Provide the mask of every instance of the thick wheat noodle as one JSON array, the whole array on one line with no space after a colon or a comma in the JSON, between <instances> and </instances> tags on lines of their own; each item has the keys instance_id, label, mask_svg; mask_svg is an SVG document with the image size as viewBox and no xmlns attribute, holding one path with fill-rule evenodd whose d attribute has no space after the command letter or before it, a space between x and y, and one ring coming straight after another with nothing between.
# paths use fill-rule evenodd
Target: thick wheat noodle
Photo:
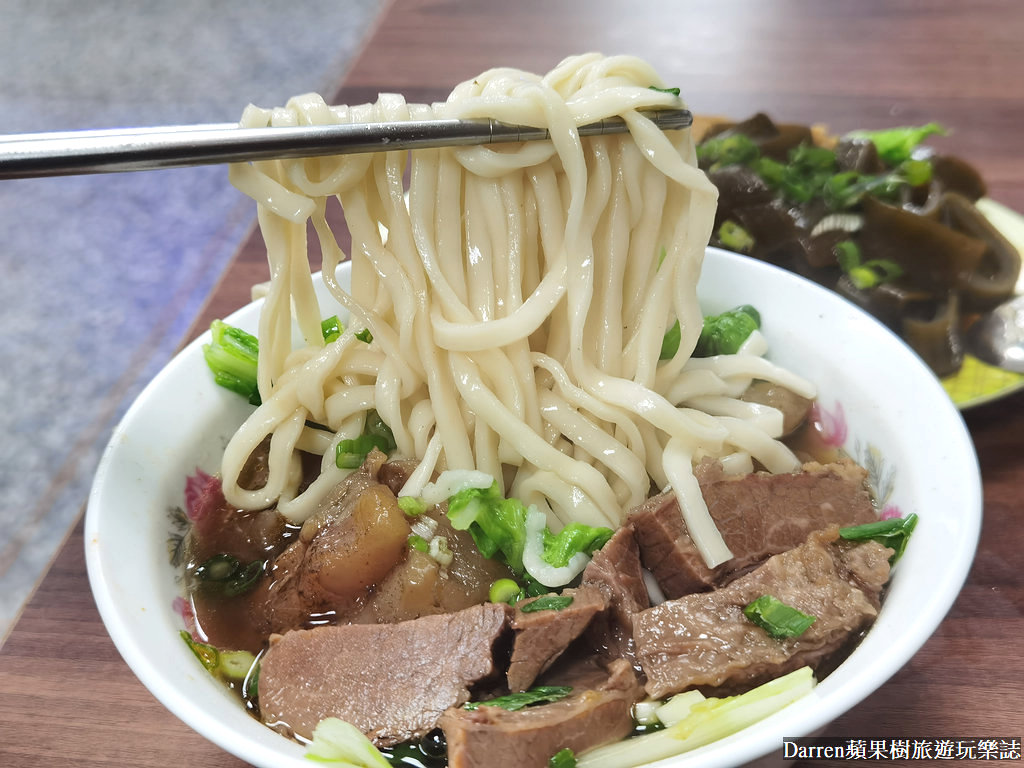
<instances>
[{"instance_id":1,"label":"thick wheat noodle","mask_svg":"<svg viewBox=\"0 0 1024 768\"><path fill-rule=\"evenodd\" d=\"M693 539L710 566L730 557L693 479L692 462L703 456L723 456L729 464L755 459L777 472L796 468L796 459L778 440L782 420L776 411L739 404L736 398L754 376L780 382L806 395L810 385L751 352L703 361L689 359L703 322L695 288L714 215L716 191L696 166L694 145L688 131L662 132L636 110L680 105L649 65L635 58L586 55L567 59L543 77L512 69L493 69L457 86L444 104L410 105L397 95L382 95L375 104L331 108L314 94L293 98L283 109L246 109L243 126L483 117L548 128L551 141L491 147L469 147L260 162L232 167L232 181L257 201L272 279L260 317L259 386L263 402L230 441L223 458L224 492L230 502L246 509L275 504L296 523L313 513L328 487L346 474L333 463L335 445L362 432L367 411L375 410L394 432L398 455L425 461L408 488L421 490L435 469L479 469L546 515L553 531L572 521L614 526L655 487L672 485ZM340 338L325 345L318 327L325 312L314 298L306 241L309 222L323 254L324 285L349 319ZM351 235L351 283L347 291L334 276L345 256L327 222L327 201L336 197ZM246 458L271 434L270 478L263 489L244 490L237 482ZM299 495L296 452L301 448L322 453L322 477ZM576 127L614 115L626 120L630 133L582 140ZM678 318L682 342L672 359L660 360L662 336ZM292 327L297 324L303 343L293 350ZM368 344L354 337L364 327L373 335Z\"/></svg>"}]
</instances>

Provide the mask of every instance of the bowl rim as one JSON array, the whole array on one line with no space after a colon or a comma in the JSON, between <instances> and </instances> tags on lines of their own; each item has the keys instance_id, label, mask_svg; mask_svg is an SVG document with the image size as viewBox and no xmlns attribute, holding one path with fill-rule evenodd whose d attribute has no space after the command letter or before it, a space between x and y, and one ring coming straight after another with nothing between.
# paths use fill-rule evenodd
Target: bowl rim
<instances>
[{"instance_id":1,"label":"bowl rim","mask_svg":"<svg viewBox=\"0 0 1024 768\"><path fill-rule=\"evenodd\" d=\"M810 695L798 701L748 729L688 753L650 764L654 766L733 766L755 759L781 746L781 736L815 732L862 701L907 663L939 626L956 599L972 565L981 528L982 508L981 474L973 443L962 417L932 373L910 348L869 314L813 282L778 267L709 246L702 275L717 271L748 270L755 278L794 280L826 302L842 302L847 313L882 329L886 344L898 345L907 365L916 366L922 395L946 403L940 426L950 438L949 447L957 450L956 464L963 472L959 498L967 504L960 538L936 591L915 618L914 631L900 636L887 646L888 652L872 661L871 675L859 675L843 681L839 690L825 678ZM139 643L126 610L118 604L104 570L103 549L100 545L112 464L117 460L121 441L158 392L171 371L186 358L198 354L209 338L208 330L179 351L136 398L114 430L100 460L86 506L84 532L87 573L94 599L104 624L117 649L138 679L162 704L189 727L224 750L258 766L309 765L295 750L294 762L278 746L283 737L251 720L268 734L268 740L239 737L234 730L204 715ZM241 314L257 312L262 300L253 301L224 318L234 323Z\"/></svg>"}]
</instances>

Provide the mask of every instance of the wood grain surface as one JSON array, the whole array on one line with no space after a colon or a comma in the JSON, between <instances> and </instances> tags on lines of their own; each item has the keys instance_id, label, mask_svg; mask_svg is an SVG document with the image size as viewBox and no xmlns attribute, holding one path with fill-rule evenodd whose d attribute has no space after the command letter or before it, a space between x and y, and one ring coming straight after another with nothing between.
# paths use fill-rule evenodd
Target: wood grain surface
<instances>
[{"instance_id":1,"label":"wood grain surface","mask_svg":"<svg viewBox=\"0 0 1024 768\"><path fill-rule=\"evenodd\" d=\"M991 197L1024 211L1024 5L1017 0L694 0L690 2L595 0L589 2L394 0L335 94L338 102L370 101L381 91L402 91L411 102L443 99L454 84L492 66L508 65L544 72L566 55L591 50L642 55L682 92L694 112L738 117L763 109L782 121L824 122L836 131L940 120L953 131L935 143L972 161L988 179ZM964 414L979 455L984 485L984 525L974 568L952 611L923 649L881 689L829 726L825 735L871 737L1024 736L1024 526L1021 497L1024 486L1024 392ZM0 766L106 766L226 768L243 764L185 727L135 679L106 634L88 589L80 524L75 528L0 651ZM191 333L247 302L251 285L268 277L259 236L254 233L244 242Z\"/></svg>"}]
</instances>

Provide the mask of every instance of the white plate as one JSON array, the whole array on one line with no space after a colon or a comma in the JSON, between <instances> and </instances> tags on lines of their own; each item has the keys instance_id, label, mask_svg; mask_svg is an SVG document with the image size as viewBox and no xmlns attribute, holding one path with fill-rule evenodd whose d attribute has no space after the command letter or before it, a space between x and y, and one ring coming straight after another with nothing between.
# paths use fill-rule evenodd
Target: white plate
<instances>
[{"instance_id":1,"label":"white plate","mask_svg":"<svg viewBox=\"0 0 1024 768\"><path fill-rule=\"evenodd\" d=\"M829 291L773 266L709 248L700 283L701 302L706 312L718 312L746 302L759 308L773 359L817 383L821 412L831 434L868 467L889 512L916 513L922 518L892 581L891 588L877 622L854 653L810 695L755 726L689 754L656 764L660 766L735 766L781 748L782 737L812 733L866 697L909 660L939 624L956 597L972 562L981 522L981 483L972 442L956 409L934 376L902 342L869 316ZM225 441L251 409L241 398L213 384L200 350L208 335L187 346L146 388L115 430L98 469L86 513L86 555L91 586L103 620L120 653L144 685L177 717L225 750L260 768L309 768L300 748L247 715L236 698L206 673L179 637L183 619L171 608L179 594L178 574L168 563L167 540L175 531L169 513L184 506L184 480L198 468L215 473ZM231 323L255 332L259 309L258 301L227 318ZM343 265L338 277L348 280L348 265Z\"/></svg>"}]
</instances>

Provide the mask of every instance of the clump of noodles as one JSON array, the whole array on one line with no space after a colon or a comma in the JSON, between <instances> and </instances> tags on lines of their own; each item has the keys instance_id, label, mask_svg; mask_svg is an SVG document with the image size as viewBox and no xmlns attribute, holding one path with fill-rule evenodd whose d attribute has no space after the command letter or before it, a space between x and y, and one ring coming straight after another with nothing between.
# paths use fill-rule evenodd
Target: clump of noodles
<instances>
[{"instance_id":1,"label":"clump of noodles","mask_svg":"<svg viewBox=\"0 0 1024 768\"><path fill-rule=\"evenodd\" d=\"M572 521L617 527L628 509L648 498L652 482L677 494L689 532L710 566L731 557L702 499L691 467L703 456L723 457L728 466L750 469L752 457L773 471L794 471L799 461L780 441L781 413L737 399L753 378L770 379L811 397L811 385L768 362L758 333L738 355L690 360L703 321L695 290L716 206L716 190L697 167L690 131L662 132L636 110L682 105L648 64L635 58L588 55L568 58L543 77L512 69L494 69L456 87L445 104L417 105L383 94L375 104L334 108L315 95L295 97L282 109L247 108L241 124L251 126L488 117L511 123L547 127L551 142L258 162L231 167L232 183L256 200L272 276L259 324L259 385L263 403L232 438L223 458L223 490L228 501L245 509L277 505L282 514L299 523L315 510L324 493L347 474L333 463L337 441L358 436L372 408L394 432L398 454L422 461L403 493L421 491L436 470L471 470L497 479L505 492L542 511L553 531ZM342 337L325 344L307 254L307 226L320 242L325 286L350 315ZM337 198L352 238L350 291L337 284L335 269L345 257L326 219L330 197ZM243 490L237 480L248 455L271 434L269 479L261 489ZM629 125L629 134L580 139L577 126L618 115ZM323 454L322 474L300 495L299 450ZM663 335L677 318L682 332L677 354L659 361ZM293 320L305 343L292 346ZM369 344L354 336L365 328L373 335Z\"/></svg>"}]
</instances>

